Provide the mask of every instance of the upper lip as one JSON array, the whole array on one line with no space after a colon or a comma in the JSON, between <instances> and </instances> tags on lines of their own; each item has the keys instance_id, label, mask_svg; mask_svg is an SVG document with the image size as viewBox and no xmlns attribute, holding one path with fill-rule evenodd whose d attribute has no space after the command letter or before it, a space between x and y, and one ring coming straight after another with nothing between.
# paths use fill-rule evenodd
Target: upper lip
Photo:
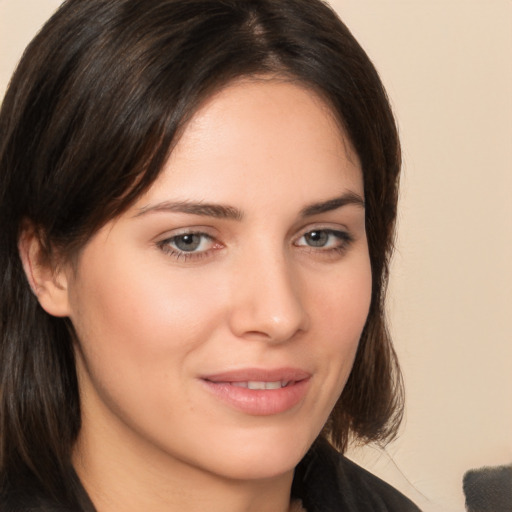
<instances>
[{"instance_id":1,"label":"upper lip","mask_svg":"<svg viewBox=\"0 0 512 512\"><path fill-rule=\"evenodd\" d=\"M246 368L227 371L203 376L202 379L207 381L220 383L223 382L244 382L253 381L257 382L300 381L311 377L311 373L302 369L292 368L262 369L260 368Z\"/></svg>"}]
</instances>

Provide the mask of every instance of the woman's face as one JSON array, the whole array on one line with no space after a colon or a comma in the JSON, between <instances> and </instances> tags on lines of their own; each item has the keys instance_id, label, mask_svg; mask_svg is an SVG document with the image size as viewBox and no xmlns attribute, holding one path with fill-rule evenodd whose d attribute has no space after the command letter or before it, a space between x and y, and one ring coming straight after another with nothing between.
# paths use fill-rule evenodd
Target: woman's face
<instances>
[{"instance_id":1,"label":"woman's face","mask_svg":"<svg viewBox=\"0 0 512 512\"><path fill-rule=\"evenodd\" d=\"M311 91L292 83L273 80L247 80L234 83L209 99L191 120L155 184L127 211L104 226L85 246L75 267L66 272L68 311L78 337L77 360L83 420L78 444L82 463L118 458L129 464L147 463L239 479L257 479L289 474L321 431L349 375L370 304L371 274L365 228L362 175L358 159L324 102Z\"/></svg>"}]
</instances>

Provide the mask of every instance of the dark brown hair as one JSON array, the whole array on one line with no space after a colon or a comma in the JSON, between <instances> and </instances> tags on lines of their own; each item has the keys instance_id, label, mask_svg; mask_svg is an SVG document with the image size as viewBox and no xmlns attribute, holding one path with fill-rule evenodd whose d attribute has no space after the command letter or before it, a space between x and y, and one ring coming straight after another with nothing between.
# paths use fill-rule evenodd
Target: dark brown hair
<instances>
[{"instance_id":1,"label":"dark brown hair","mask_svg":"<svg viewBox=\"0 0 512 512\"><path fill-rule=\"evenodd\" d=\"M19 257L17 244L24 221L35 225L44 248L70 256L76 253L103 224L125 210L157 178L181 128L208 96L238 77L271 74L300 82L324 97L342 124L362 163L366 208L366 224L373 279L371 307L351 375L323 433L342 451L351 439L382 442L394 436L402 415L402 386L396 358L386 329L383 305L396 213L400 150L396 127L384 88L369 58L332 10L319 0L67 0L28 47L12 79L0 113L0 361L0 488L15 490L29 479L44 493L77 510L91 509L71 467L71 449L80 428L80 406L69 320L46 315L29 288Z\"/></svg>"}]
</instances>

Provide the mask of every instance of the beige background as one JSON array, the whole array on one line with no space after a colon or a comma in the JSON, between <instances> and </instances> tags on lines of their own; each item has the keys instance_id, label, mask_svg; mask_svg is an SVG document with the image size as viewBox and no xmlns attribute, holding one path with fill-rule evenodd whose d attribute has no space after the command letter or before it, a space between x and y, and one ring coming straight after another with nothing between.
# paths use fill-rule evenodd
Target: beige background
<instances>
[{"instance_id":1,"label":"beige background","mask_svg":"<svg viewBox=\"0 0 512 512\"><path fill-rule=\"evenodd\" d=\"M408 395L407 419L400 438L383 452L374 447L352 452L353 457L412 497L427 512L460 512L464 510L461 481L466 469L512 462L512 0L333 0L331 2L374 61L388 89L401 130L405 158L402 184L399 235L391 285L390 316L392 330L404 371ZM61 1L55 0L0 0L0 98L4 92L10 75L28 40Z\"/></svg>"}]
</instances>

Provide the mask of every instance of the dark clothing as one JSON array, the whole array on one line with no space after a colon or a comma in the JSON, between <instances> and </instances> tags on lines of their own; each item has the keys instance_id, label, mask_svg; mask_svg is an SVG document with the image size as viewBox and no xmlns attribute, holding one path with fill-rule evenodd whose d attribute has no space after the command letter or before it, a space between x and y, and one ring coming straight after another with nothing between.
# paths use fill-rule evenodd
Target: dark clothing
<instances>
[{"instance_id":1,"label":"dark clothing","mask_svg":"<svg viewBox=\"0 0 512 512\"><path fill-rule=\"evenodd\" d=\"M306 512L420 512L418 508L407 498L391 486L341 455L324 440L318 440L299 464L296 469L292 490L292 496L301 500ZM0 512L79 512L93 510L91 502L83 507L72 507L53 504L50 500L40 497L40 493L23 490L24 492L1 497ZM88 503L82 488L79 493L83 495L82 503Z\"/></svg>"},{"instance_id":2,"label":"dark clothing","mask_svg":"<svg viewBox=\"0 0 512 512\"><path fill-rule=\"evenodd\" d=\"M385 482L354 463L334 450L325 440L318 440L299 464L296 470L292 491L293 495L302 500L304 508L309 512L417 512L421 510L401 493Z\"/></svg>"}]
</instances>

